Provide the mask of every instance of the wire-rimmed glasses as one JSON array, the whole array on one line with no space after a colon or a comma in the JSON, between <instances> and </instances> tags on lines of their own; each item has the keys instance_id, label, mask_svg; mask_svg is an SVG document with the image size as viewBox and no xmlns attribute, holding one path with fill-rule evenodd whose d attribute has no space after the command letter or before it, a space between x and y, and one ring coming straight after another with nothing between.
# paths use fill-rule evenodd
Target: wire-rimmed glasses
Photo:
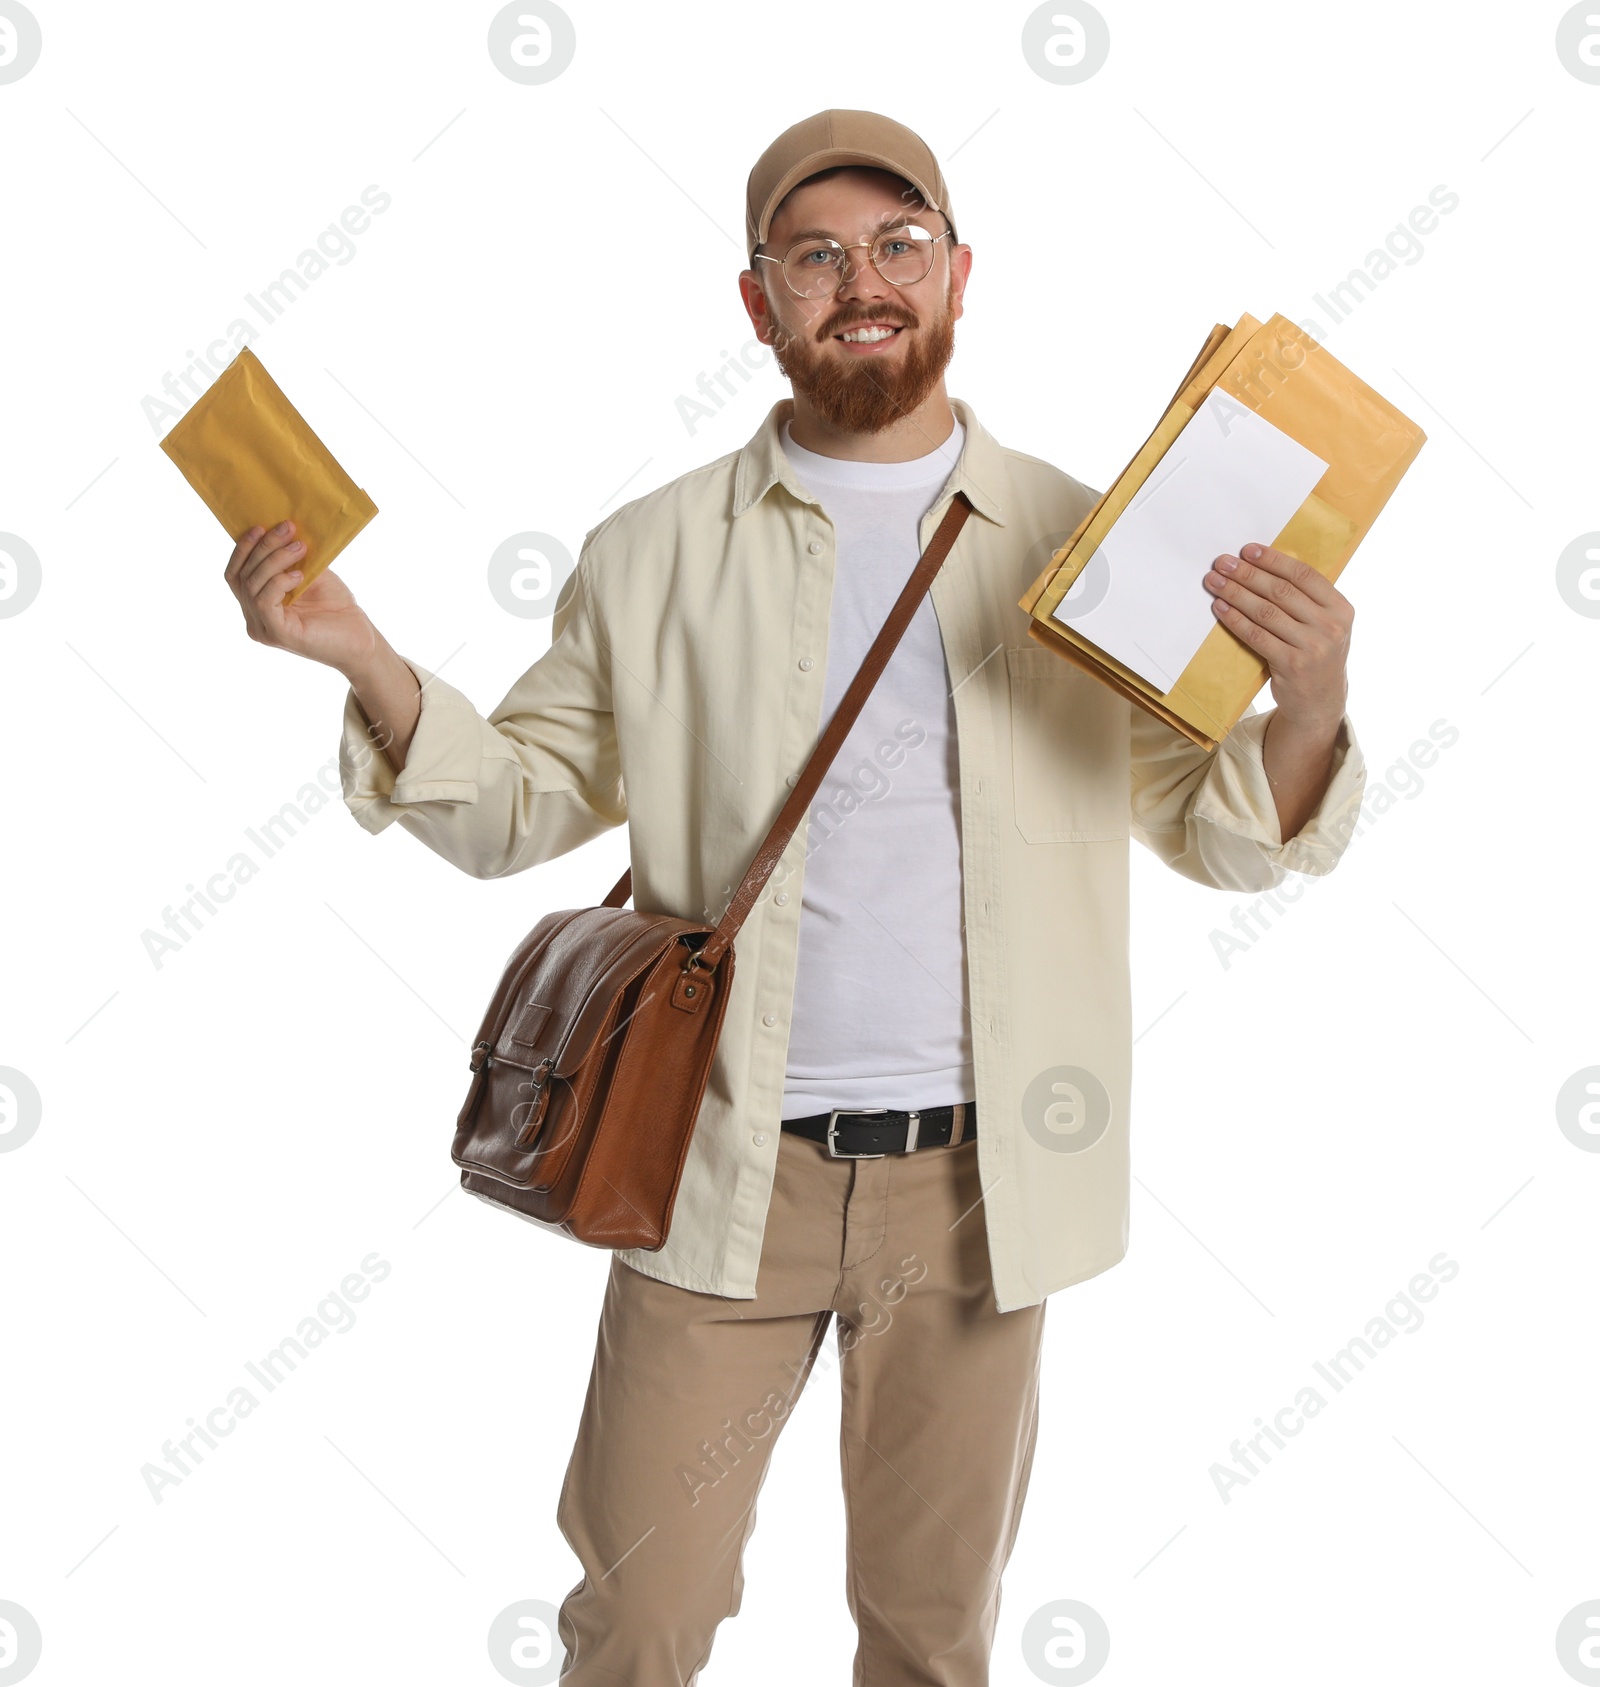
<instances>
[{"instance_id":1,"label":"wire-rimmed glasses","mask_svg":"<svg viewBox=\"0 0 1600 1687\"><path fill-rule=\"evenodd\" d=\"M789 290L797 297L812 299L829 296L839 287L847 262L847 252L858 247L868 247L869 260L883 280L894 286L912 285L924 279L931 270L937 242L953 232L947 229L936 235L914 223L883 230L871 241L843 243L824 235L797 240L780 259L758 252L755 258L779 264Z\"/></svg>"}]
</instances>

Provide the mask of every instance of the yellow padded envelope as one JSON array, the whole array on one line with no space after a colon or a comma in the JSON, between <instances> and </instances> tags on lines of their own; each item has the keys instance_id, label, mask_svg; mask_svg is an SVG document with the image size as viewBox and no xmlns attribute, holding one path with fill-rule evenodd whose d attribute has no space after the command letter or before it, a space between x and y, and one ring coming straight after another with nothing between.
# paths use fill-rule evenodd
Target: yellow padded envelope
<instances>
[{"instance_id":1,"label":"yellow padded envelope","mask_svg":"<svg viewBox=\"0 0 1600 1687\"><path fill-rule=\"evenodd\" d=\"M291 605L377 513L377 506L349 476L248 347L244 348L159 443L236 543L253 525L268 529L289 518L307 549L298 563L304 576L282 601Z\"/></svg>"},{"instance_id":2,"label":"yellow padded envelope","mask_svg":"<svg viewBox=\"0 0 1600 1687\"><path fill-rule=\"evenodd\" d=\"M1288 319L1276 313L1263 325L1246 313L1231 331L1220 323L1213 328L1155 431L1021 598L1030 637L1073 662L1209 751L1225 737L1270 677L1267 664L1219 621L1166 694L1065 624L1050 617L1110 529L1211 391L1220 389L1330 465L1283 530L1265 543L1312 566L1330 580L1336 579L1425 442L1425 433ZM1196 572L1203 572L1211 558L1199 558Z\"/></svg>"}]
</instances>

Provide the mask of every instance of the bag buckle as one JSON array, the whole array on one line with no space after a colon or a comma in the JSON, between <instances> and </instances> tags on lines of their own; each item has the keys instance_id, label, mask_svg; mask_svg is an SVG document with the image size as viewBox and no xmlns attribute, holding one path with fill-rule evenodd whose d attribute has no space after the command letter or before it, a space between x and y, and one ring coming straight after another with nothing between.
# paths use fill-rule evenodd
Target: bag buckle
<instances>
[{"instance_id":1,"label":"bag buckle","mask_svg":"<svg viewBox=\"0 0 1600 1687\"><path fill-rule=\"evenodd\" d=\"M890 1110L886 1108L854 1109L848 1108L835 1108L830 1111L826 1135L826 1146L829 1156L839 1158L865 1158L886 1157L886 1153L851 1153L836 1148L837 1120L842 1116L887 1116ZM911 1115L914 1121L917 1115Z\"/></svg>"},{"instance_id":2,"label":"bag buckle","mask_svg":"<svg viewBox=\"0 0 1600 1687\"><path fill-rule=\"evenodd\" d=\"M519 1082L518 1090L532 1090L531 1100L518 1104L513 1110L513 1117L525 1107L529 1110L514 1138L514 1146L520 1149L529 1147L543 1123L549 1102L549 1083L555 1064L555 1056L550 1056L541 1061L532 1079Z\"/></svg>"}]
</instances>

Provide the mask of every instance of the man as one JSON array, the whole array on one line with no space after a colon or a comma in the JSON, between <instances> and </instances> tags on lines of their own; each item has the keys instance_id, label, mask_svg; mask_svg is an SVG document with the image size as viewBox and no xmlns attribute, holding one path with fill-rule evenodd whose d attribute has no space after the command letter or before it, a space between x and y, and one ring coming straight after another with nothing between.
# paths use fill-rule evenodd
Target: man
<instances>
[{"instance_id":1,"label":"man","mask_svg":"<svg viewBox=\"0 0 1600 1687\"><path fill-rule=\"evenodd\" d=\"M1018 596L1098 494L1047 464L999 445L943 383L971 269L937 161L912 131L872 112L825 111L784 131L748 177L744 306L793 387L745 447L620 508L590 532L555 615L553 643L490 715L383 640L336 577L324 572L291 611L277 607L296 578L288 530L246 536L227 567L253 637L334 665L348 677L341 756L346 804L369 832L400 824L471 875L495 878L548 860L627 821L636 907L717 918L956 490L974 509L739 937L736 980L665 1247L614 1253L582 1419L557 1514L584 1572L560 1609L566 1683L687 1687L704 1667L718 1622L740 1608L743 1550L772 1448L837 1315L850 1607L859 1630L856 1687L986 1683L1001 1587L1032 1465L1045 1297L1117 1263L1127 1246L1130 1035L1126 895L1130 835L1199 884L1248 892L1335 866L1361 791L1362 759L1343 709L1350 606L1329 582L1265 547L1205 570L1223 624L1269 661L1275 709L1248 716L1211 755L1027 638ZM1047 346L1030 333L1016 353L1047 365Z\"/></svg>"}]
</instances>

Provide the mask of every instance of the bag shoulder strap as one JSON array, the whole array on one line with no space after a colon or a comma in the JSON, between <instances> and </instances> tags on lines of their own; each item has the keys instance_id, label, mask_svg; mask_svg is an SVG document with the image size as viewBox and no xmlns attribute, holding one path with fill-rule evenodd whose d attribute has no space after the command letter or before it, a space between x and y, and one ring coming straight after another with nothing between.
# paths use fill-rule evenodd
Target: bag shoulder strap
<instances>
[{"instance_id":1,"label":"bag shoulder strap","mask_svg":"<svg viewBox=\"0 0 1600 1687\"><path fill-rule=\"evenodd\" d=\"M690 964L714 968L733 940L787 846L797 826L956 539L972 508L964 492L958 491L838 705L715 930L702 947L691 955ZM631 892L631 868L625 871L601 906L620 907Z\"/></svg>"}]
</instances>

